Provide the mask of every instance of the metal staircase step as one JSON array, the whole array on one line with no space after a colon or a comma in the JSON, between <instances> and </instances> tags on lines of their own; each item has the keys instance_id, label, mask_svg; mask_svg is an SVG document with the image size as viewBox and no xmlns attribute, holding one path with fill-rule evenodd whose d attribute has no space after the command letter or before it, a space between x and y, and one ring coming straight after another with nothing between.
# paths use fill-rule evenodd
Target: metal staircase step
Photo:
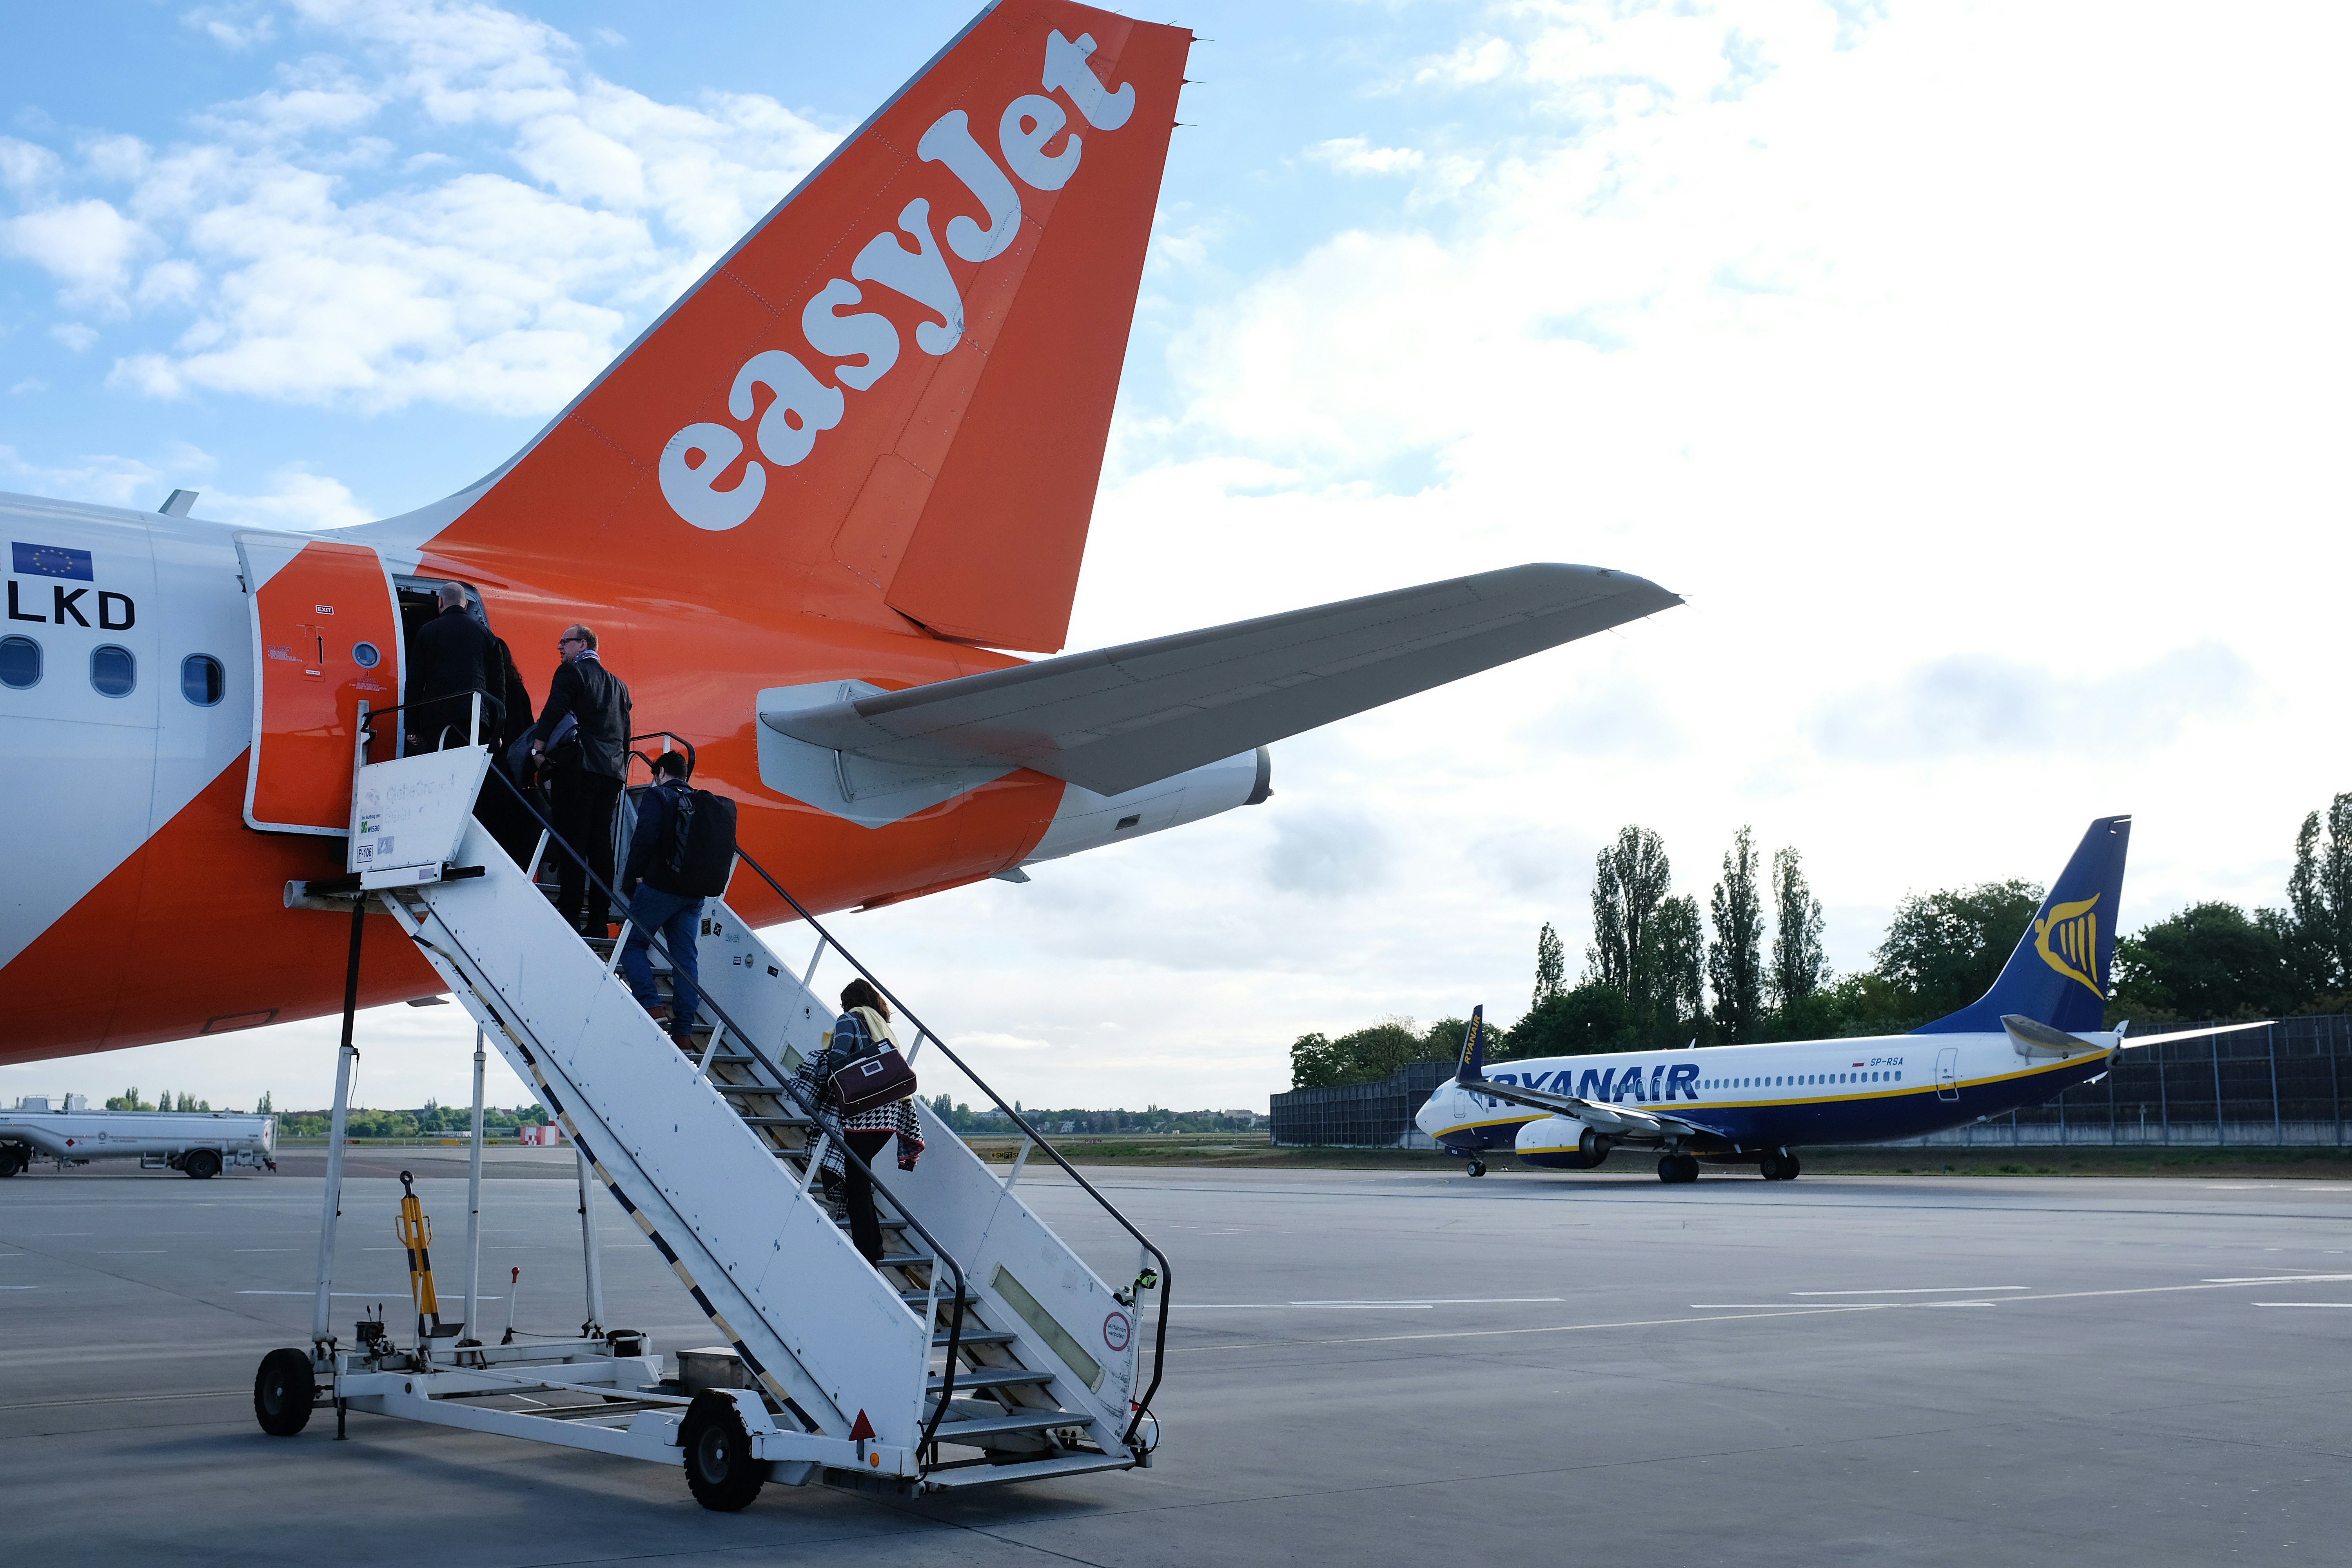
<instances>
[{"instance_id":1,"label":"metal staircase step","mask_svg":"<svg viewBox=\"0 0 2352 1568\"><path fill-rule=\"evenodd\" d=\"M1053 1381L1054 1373L1019 1368L959 1370L954 1384L954 1391L958 1394L992 1388L1045 1384ZM935 1394L944 1380L942 1374L935 1373L930 1376L929 1390Z\"/></svg>"},{"instance_id":2,"label":"metal staircase step","mask_svg":"<svg viewBox=\"0 0 2352 1568\"><path fill-rule=\"evenodd\" d=\"M1134 1468L1135 1460L1123 1452L1118 1455L1076 1454L1035 1460L1002 1464L977 1463L931 1470L924 1479L928 1489L963 1489L1007 1483Z\"/></svg>"},{"instance_id":3,"label":"metal staircase step","mask_svg":"<svg viewBox=\"0 0 2352 1568\"><path fill-rule=\"evenodd\" d=\"M943 1421L936 1430L937 1441L977 1446L973 1441L981 1437L1019 1433L1033 1433L1056 1427L1084 1427L1089 1424L1085 1415L1056 1409L1009 1412L998 1416Z\"/></svg>"},{"instance_id":4,"label":"metal staircase step","mask_svg":"<svg viewBox=\"0 0 2352 1568\"><path fill-rule=\"evenodd\" d=\"M982 1344L1009 1344L1018 1337L1013 1331L980 1329L969 1329L959 1336L958 1344L965 1347ZM941 1329L934 1331L932 1343L934 1349L944 1349L950 1342L947 1330Z\"/></svg>"},{"instance_id":5,"label":"metal staircase step","mask_svg":"<svg viewBox=\"0 0 2352 1568\"><path fill-rule=\"evenodd\" d=\"M927 1289L899 1292L899 1297L902 1301L911 1305L927 1303L933 1299ZM942 1291L936 1300L942 1304L952 1304L957 1299L951 1291ZM979 1305L982 1299L974 1294L967 1293L960 1299L966 1305ZM967 1335L966 1340L968 1343L971 1336Z\"/></svg>"},{"instance_id":6,"label":"metal staircase step","mask_svg":"<svg viewBox=\"0 0 2352 1568\"><path fill-rule=\"evenodd\" d=\"M764 1116L744 1115L740 1118L745 1125L753 1127L769 1126L793 1126L803 1127L814 1124L813 1119L803 1116Z\"/></svg>"}]
</instances>

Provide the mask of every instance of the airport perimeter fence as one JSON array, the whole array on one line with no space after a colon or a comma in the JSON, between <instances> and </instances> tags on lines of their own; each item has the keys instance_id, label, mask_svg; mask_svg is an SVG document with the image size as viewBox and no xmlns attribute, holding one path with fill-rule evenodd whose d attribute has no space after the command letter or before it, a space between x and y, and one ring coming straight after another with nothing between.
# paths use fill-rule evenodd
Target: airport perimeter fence
<instances>
[{"instance_id":1,"label":"airport perimeter fence","mask_svg":"<svg viewBox=\"0 0 2352 1568\"><path fill-rule=\"evenodd\" d=\"M1449 1059L1412 1064L1373 1083L1288 1091L1270 1096L1271 1141L1276 1145L1434 1149L1435 1143L1415 1127L1412 1119L1436 1088L1453 1075L1455 1064Z\"/></svg>"},{"instance_id":2,"label":"airport perimeter fence","mask_svg":"<svg viewBox=\"0 0 2352 1568\"><path fill-rule=\"evenodd\" d=\"M2217 1147L2346 1146L2348 1093L2352 1093L2352 1015L2284 1018L2266 1027L2128 1049L2100 1081L2075 1086L2052 1100L1985 1121L1903 1142L1906 1146L2166 1145ZM2200 1026L2182 1024L2147 1027L2150 1034Z\"/></svg>"},{"instance_id":3,"label":"airport perimeter fence","mask_svg":"<svg viewBox=\"0 0 2352 1568\"><path fill-rule=\"evenodd\" d=\"M2048 1102L1987 1121L1900 1142L1902 1146L2347 1146L2352 1085L2352 1015L2285 1018L2262 1028L2129 1049L2102 1079L2073 1088ZM1413 1114L1453 1070L1453 1062L1416 1063L1376 1083L1276 1093L1271 1100L1273 1142L1277 1145L1429 1148L1433 1143L1412 1125ZM2197 1026L2180 1023L2146 1031L2167 1033Z\"/></svg>"}]
</instances>

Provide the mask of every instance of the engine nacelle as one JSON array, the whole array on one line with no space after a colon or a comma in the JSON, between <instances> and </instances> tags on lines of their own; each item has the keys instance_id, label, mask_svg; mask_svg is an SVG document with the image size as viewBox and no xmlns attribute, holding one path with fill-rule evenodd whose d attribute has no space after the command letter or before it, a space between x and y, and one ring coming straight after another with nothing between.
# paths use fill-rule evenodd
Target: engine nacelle
<instances>
[{"instance_id":1,"label":"engine nacelle","mask_svg":"<svg viewBox=\"0 0 2352 1568\"><path fill-rule=\"evenodd\" d=\"M1609 1151L1612 1142L1575 1119L1555 1116L1536 1120L1522 1126L1515 1140L1515 1156L1520 1163L1542 1168L1571 1170L1591 1169L1601 1163Z\"/></svg>"}]
</instances>

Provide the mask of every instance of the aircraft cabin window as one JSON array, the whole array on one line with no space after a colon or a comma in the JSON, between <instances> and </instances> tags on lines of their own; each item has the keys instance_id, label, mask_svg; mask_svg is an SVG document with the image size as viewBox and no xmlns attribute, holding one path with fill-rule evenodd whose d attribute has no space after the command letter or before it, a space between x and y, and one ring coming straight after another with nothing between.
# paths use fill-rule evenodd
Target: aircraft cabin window
<instances>
[{"instance_id":1,"label":"aircraft cabin window","mask_svg":"<svg viewBox=\"0 0 2352 1568\"><path fill-rule=\"evenodd\" d=\"M40 645L27 637L11 636L0 639L0 685L17 689L28 689L37 684L41 677L43 661Z\"/></svg>"},{"instance_id":2,"label":"aircraft cabin window","mask_svg":"<svg viewBox=\"0 0 2352 1568\"><path fill-rule=\"evenodd\" d=\"M195 653L184 659L181 669L181 685L184 697L194 705L209 707L219 703L225 692L225 671L219 661L208 656Z\"/></svg>"},{"instance_id":3,"label":"aircraft cabin window","mask_svg":"<svg viewBox=\"0 0 2352 1568\"><path fill-rule=\"evenodd\" d=\"M354 644L352 651L354 663L364 668L374 668L381 661L381 653L373 644L364 641Z\"/></svg>"},{"instance_id":4,"label":"aircraft cabin window","mask_svg":"<svg viewBox=\"0 0 2352 1568\"><path fill-rule=\"evenodd\" d=\"M129 650L115 645L104 645L93 650L90 658L90 679L92 686L102 695L111 698L121 698L129 695L136 687L136 668L134 657Z\"/></svg>"}]
</instances>

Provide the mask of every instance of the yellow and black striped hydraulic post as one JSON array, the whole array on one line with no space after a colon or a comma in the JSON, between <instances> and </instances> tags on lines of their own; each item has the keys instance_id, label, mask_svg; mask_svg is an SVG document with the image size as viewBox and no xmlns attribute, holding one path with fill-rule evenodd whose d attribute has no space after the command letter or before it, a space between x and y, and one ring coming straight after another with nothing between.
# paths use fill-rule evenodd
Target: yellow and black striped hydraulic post
<instances>
[{"instance_id":1,"label":"yellow and black striped hydraulic post","mask_svg":"<svg viewBox=\"0 0 2352 1568\"><path fill-rule=\"evenodd\" d=\"M404 1190L394 1235L406 1249L420 1342L443 1336L429 1255L431 1225L413 1190L414 1176L404 1170L398 1175Z\"/></svg>"}]
</instances>

